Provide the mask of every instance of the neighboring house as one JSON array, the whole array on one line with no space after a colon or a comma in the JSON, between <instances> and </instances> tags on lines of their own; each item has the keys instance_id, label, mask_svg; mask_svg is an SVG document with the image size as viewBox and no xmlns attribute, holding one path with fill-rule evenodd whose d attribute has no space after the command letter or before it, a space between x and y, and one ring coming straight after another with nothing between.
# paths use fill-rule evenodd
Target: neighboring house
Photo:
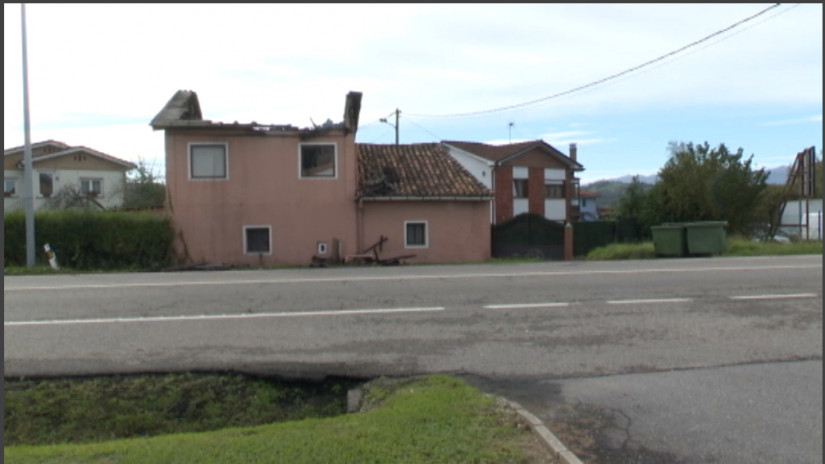
<instances>
[{"instance_id":1,"label":"neighboring house","mask_svg":"<svg viewBox=\"0 0 825 464\"><path fill-rule=\"evenodd\" d=\"M343 122L308 128L281 125L222 123L203 119L196 92L178 91L150 123L155 130L165 130L167 205L176 235L175 248L182 262L216 262L234 265L310 264L314 257L336 261L359 254L385 237L381 257L416 254L415 263L489 259L489 190L472 182L472 177L437 148L429 146L405 146L355 145L361 101L360 92L350 92L346 97Z\"/></svg>"},{"instance_id":2,"label":"neighboring house","mask_svg":"<svg viewBox=\"0 0 825 464\"><path fill-rule=\"evenodd\" d=\"M100 207L104 209L117 208L122 205L127 171L136 168L135 164L83 146L70 146L64 143L52 140L31 144L32 156L34 206L36 210L44 207L49 199L55 197L63 190L69 188L93 200ZM24 169L24 146L4 150L4 211L23 209Z\"/></svg>"},{"instance_id":3,"label":"neighboring house","mask_svg":"<svg viewBox=\"0 0 825 464\"><path fill-rule=\"evenodd\" d=\"M494 195L490 219L493 224L501 223L523 213L534 213L556 221L574 221L579 219L578 202L579 181L574 174L585 169L576 160L576 144L570 144L570 156L566 155L542 140L502 145L492 145L474 142L442 141L452 156L484 185L492 190Z\"/></svg>"},{"instance_id":4,"label":"neighboring house","mask_svg":"<svg viewBox=\"0 0 825 464\"><path fill-rule=\"evenodd\" d=\"M586 190L579 190L578 206L579 214L579 221L596 221L600 220L599 209L597 205L597 200L600 196L598 193Z\"/></svg>"}]
</instances>

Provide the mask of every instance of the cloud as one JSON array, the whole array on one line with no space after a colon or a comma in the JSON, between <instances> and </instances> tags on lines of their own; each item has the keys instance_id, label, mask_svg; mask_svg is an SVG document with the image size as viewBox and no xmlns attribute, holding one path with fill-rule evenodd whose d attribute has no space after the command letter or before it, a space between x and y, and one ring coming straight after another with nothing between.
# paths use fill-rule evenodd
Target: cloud
<instances>
[{"instance_id":1,"label":"cloud","mask_svg":"<svg viewBox=\"0 0 825 464\"><path fill-rule=\"evenodd\" d=\"M766 122L759 125L761 126L784 126L804 124L815 123L822 123L823 119L821 113L820 115L782 120L776 121Z\"/></svg>"}]
</instances>

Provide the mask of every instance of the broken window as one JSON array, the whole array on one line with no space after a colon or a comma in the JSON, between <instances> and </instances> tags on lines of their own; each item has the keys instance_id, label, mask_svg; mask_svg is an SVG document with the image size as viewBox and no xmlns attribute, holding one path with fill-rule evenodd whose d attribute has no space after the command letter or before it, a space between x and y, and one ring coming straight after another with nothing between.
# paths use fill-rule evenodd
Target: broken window
<instances>
[{"instance_id":1,"label":"broken window","mask_svg":"<svg viewBox=\"0 0 825 464\"><path fill-rule=\"evenodd\" d=\"M271 228L268 226L246 226L244 229L244 252L247 254L271 254Z\"/></svg>"},{"instance_id":2,"label":"broken window","mask_svg":"<svg viewBox=\"0 0 825 464\"><path fill-rule=\"evenodd\" d=\"M335 144L327 143L323 144L300 144L300 178L332 178L336 177L336 149Z\"/></svg>"},{"instance_id":3,"label":"broken window","mask_svg":"<svg viewBox=\"0 0 825 464\"><path fill-rule=\"evenodd\" d=\"M194 144L190 144L190 156L189 160L190 174L190 179L227 179L227 147L226 143Z\"/></svg>"},{"instance_id":4,"label":"broken window","mask_svg":"<svg viewBox=\"0 0 825 464\"><path fill-rule=\"evenodd\" d=\"M405 221L405 248L425 248L428 246L427 233L427 223L424 221Z\"/></svg>"}]
</instances>

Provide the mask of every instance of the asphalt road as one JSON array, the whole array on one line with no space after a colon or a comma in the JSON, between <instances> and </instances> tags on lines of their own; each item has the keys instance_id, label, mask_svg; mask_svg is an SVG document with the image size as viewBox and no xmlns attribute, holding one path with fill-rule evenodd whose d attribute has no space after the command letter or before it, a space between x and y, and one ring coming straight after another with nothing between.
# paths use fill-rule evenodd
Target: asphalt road
<instances>
[{"instance_id":1,"label":"asphalt road","mask_svg":"<svg viewBox=\"0 0 825 464\"><path fill-rule=\"evenodd\" d=\"M439 372L461 375L484 389L517 400L549 424L574 430L587 438L580 443L582 457L601 462L749 463L753 462L822 463L822 256L727 258L608 262L557 262L509 265L420 266L181 273L156 273L4 277L4 376L69 375L199 369L224 369L298 377L403 375Z\"/></svg>"}]
</instances>

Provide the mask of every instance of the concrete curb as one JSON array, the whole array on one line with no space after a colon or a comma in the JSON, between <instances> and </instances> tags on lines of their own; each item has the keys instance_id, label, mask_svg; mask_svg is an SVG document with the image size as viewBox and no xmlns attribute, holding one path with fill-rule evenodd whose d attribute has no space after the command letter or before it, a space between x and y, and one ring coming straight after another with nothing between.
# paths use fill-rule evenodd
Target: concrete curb
<instances>
[{"instance_id":1,"label":"concrete curb","mask_svg":"<svg viewBox=\"0 0 825 464\"><path fill-rule=\"evenodd\" d=\"M556 458L560 459L564 464L584 464L574 453L567 449L565 445L544 425L542 421L525 409L519 404L504 398L499 398L507 404L526 420L530 424L534 431L548 446Z\"/></svg>"}]
</instances>

